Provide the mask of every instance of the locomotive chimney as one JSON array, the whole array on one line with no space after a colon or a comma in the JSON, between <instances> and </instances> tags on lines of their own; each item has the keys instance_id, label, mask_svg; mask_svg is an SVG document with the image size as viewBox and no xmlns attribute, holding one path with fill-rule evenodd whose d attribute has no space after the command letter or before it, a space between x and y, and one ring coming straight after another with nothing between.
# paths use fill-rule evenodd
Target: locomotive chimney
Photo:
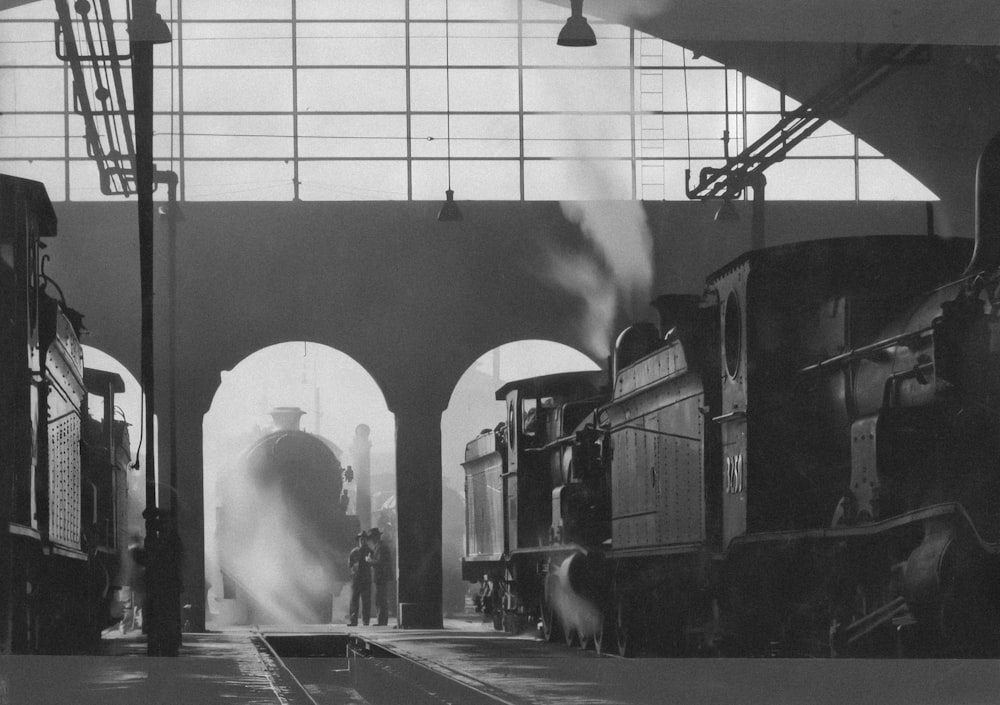
<instances>
[{"instance_id":1,"label":"locomotive chimney","mask_svg":"<svg viewBox=\"0 0 1000 705\"><path fill-rule=\"evenodd\" d=\"M978 162L976 178L976 225L974 252L971 261L966 270L966 274L972 274L976 272L1000 266L1000 133L996 133L986 146Z\"/></svg>"},{"instance_id":2,"label":"locomotive chimney","mask_svg":"<svg viewBox=\"0 0 1000 705\"><path fill-rule=\"evenodd\" d=\"M275 430L282 431L297 431L301 429L299 423L301 418L306 412L302 411L299 407L275 407L269 413L272 418Z\"/></svg>"},{"instance_id":3,"label":"locomotive chimney","mask_svg":"<svg viewBox=\"0 0 1000 705\"><path fill-rule=\"evenodd\" d=\"M639 322L628 327L621 332L616 340L612 356L611 377L612 386L617 384L617 376L620 371L656 349L660 343L661 339L655 326L647 322Z\"/></svg>"}]
</instances>

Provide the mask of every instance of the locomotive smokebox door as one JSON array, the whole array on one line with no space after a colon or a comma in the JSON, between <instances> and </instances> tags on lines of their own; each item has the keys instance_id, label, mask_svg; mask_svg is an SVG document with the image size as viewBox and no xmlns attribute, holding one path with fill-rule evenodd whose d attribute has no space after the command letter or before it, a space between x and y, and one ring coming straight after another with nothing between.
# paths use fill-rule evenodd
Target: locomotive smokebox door
<instances>
[{"instance_id":1,"label":"locomotive smokebox door","mask_svg":"<svg viewBox=\"0 0 1000 705\"><path fill-rule=\"evenodd\" d=\"M723 503L723 546L727 546L733 538L745 534L747 526L748 461L747 452L747 310L746 299L749 262L744 262L722 272L713 284L719 296L720 328L722 333L721 358L721 414L712 420L721 425L722 449L722 467L717 470L722 473Z\"/></svg>"}]
</instances>

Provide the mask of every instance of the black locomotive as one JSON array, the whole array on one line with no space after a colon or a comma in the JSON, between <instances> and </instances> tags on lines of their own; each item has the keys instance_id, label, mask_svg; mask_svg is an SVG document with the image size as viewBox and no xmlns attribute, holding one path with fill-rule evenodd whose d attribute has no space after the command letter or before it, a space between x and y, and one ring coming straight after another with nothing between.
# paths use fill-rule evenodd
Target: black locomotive
<instances>
[{"instance_id":1,"label":"black locomotive","mask_svg":"<svg viewBox=\"0 0 1000 705\"><path fill-rule=\"evenodd\" d=\"M246 623L294 624L329 623L342 615L334 613L334 600L349 581L348 554L355 545L360 523L355 515L347 513L349 499L344 484L353 480L353 471L340 465L340 449L323 437L299 430L300 408L279 406L271 412L275 427L247 447L225 485L220 511L218 542L225 597L237 600L237 619Z\"/></svg>"},{"instance_id":2,"label":"black locomotive","mask_svg":"<svg viewBox=\"0 0 1000 705\"><path fill-rule=\"evenodd\" d=\"M507 423L469 443L466 454L468 551L462 568L468 581L488 575L508 628L519 620L540 621L545 637L629 654L643 649L663 654L1000 656L1000 205L1000 135L981 159L977 242L929 237L877 236L813 241L749 252L709 276L705 295L659 297L660 329L644 323L625 329L616 342L609 386L589 374L550 376L508 384L497 395L508 403Z\"/></svg>"},{"instance_id":3,"label":"black locomotive","mask_svg":"<svg viewBox=\"0 0 1000 705\"><path fill-rule=\"evenodd\" d=\"M56 217L42 183L0 174L0 444L0 651L7 653L63 653L92 651L99 642L102 629L114 622L111 613L129 530L127 471L130 452L127 423L115 418L114 394L124 391L119 375L85 367L81 344L82 316L50 293L41 255L42 239L56 235ZM100 403L101 409L92 408L92 400Z\"/></svg>"}]
</instances>

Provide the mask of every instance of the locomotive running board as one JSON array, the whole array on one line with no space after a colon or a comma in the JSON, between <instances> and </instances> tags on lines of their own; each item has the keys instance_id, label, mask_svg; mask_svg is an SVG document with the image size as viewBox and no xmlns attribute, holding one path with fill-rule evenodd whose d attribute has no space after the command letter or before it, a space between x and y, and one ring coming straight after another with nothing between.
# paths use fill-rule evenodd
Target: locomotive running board
<instances>
[{"instance_id":1,"label":"locomotive running board","mask_svg":"<svg viewBox=\"0 0 1000 705\"><path fill-rule=\"evenodd\" d=\"M578 552L586 555L590 553L592 549L573 543L568 544L563 544L523 548L518 548L510 551L509 556L548 554Z\"/></svg>"},{"instance_id":2,"label":"locomotive running board","mask_svg":"<svg viewBox=\"0 0 1000 705\"><path fill-rule=\"evenodd\" d=\"M612 549L609 553L609 557L613 559L658 556L692 555L701 553L707 546L703 541L698 543L670 544L665 544L616 550Z\"/></svg>"},{"instance_id":3,"label":"locomotive running board","mask_svg":"<svg viewBox=\"0 0 1000 705\"><path fill-rule=\"evenodd\" d=\"M994 543L985 541L979 534L970 516L961 504L952 502L934 505L883 520L859 526L839 527L820 529L764 532L736 537L729 544L727 551L743 545L774 542L789 543L799 540L832 540L867 537L886 531L929 520L954 515L960 517L965 523L977 543L985 552L1000 556L1000 542Z\"/></svg>"}]
</instances>

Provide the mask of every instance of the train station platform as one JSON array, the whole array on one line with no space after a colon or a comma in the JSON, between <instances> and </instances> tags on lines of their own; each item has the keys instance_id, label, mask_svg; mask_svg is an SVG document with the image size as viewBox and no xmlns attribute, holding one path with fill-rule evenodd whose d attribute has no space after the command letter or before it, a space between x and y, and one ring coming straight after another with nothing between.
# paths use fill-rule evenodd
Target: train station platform
<instances>
[{"instance_id":1,"label":"train station platform","mask_svg":"<svg viewBox=\"0 0 1000 705\"><path fill-rule=\"evenodd\" d=\"M1000 662L976 660L934 661L895 660L731 659L623 659L545 643L530 635L506 636L475 619L447 620L445 630L400 630L389 627L349 628L341 624L320 627L239 629L205 634L186 634L178 658L147 657L142 637L108 638L101 656L0 656L0 705L192 705L228 703L240 705L412 705L450 703L455 705L564 703L582 705L641 704L822 704L884 703L982 705L1000 702Z\"/></svg>"}]
</instances>

